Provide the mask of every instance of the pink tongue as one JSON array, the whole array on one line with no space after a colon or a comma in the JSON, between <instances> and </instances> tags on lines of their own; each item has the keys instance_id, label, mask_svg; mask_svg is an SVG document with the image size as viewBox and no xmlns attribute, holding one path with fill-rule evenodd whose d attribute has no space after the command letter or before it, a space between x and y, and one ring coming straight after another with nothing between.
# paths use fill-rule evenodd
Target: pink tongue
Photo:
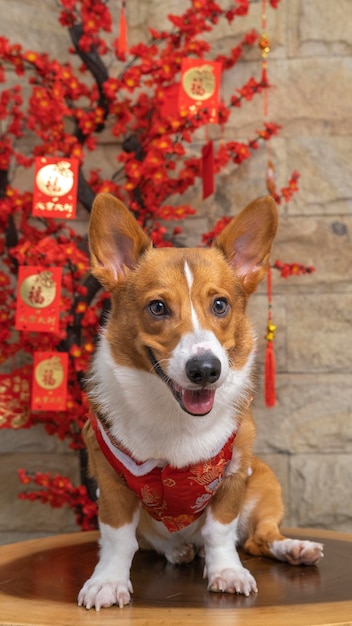
<instances>
[{"instance_id":1,"label":"pink tongue","mask_svg":"<svg viewBox=\"0 0 352 626\"><path fill-rule=\"evenodd\" d=\"M213 406L214 402L215 394L215 390L205 390L207 389L197 390L193 391L193 390L182 389L182 401L185 408L189 413L196 415L204 415L210 412Z\"/></svg>"}]
</instances>

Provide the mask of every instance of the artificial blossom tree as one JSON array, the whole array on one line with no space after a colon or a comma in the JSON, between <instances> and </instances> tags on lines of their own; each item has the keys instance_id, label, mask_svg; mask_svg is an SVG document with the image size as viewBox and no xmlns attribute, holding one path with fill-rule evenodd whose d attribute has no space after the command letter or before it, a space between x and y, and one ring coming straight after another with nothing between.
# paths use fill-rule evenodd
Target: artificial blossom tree
<instances>
[{"instance_id":1,"label":"artificial blossom tree","mask_svg":"<svg viewBox=\"0 0 352 626\"><path fill-rule=\"evenodd\" d=\"M96 340L97 329L109 309L109 298L89 272L87 239L76 232L73 221L33 215L33 188L21 192L16 186L16 173L21 168L32 168L36 157L72 158L78 162L78 202L89 212L96 194L104 190L113 193L127 204L156 247L177 245L182 226L195 211L191 205L178 201L204 175L204 155L192 156L189 149L196 131L211 121L210 107L199 105L193 110L179 108L178 97L183 59L213 60L220 65L223 75L235 67L247 47L258 46L258 77L248 76L244 85L235 85L230 101L217 103L218 129L225 127L238 108L257 97L261 108L261 93L271 88L262 62L263 52L270 44L263 34L251 29L235 47L215 57L206 36L221 19L230 25L250 12L250 0L230 0L226 9L209 0L190 0L188 8L181 14L168 16L170 28L166 30L149 29L149 41L126 48L125 3L121 2L120 37L112 40L112 21L108 0L58 0L58 18L70 43L69 60L61 62L40 51L24 50L20 43L14 43L0 36L0 80L3 84L0 99L0 251L2 262L0 276L1 362L3 366L0 427L25 428L43 423L47 433L67 441L70 447L82 451L80 431L88 413L83 381ZM21 266L59 267L62 271L59 326L53 331L16 330L17 278ZM20 469L21 482L36 487L24 492L21 497L49 503L53 506L70 505L81 528L93 528L96 522L96 508L85 485L72 485L68 478L38 472L34 476ZM31 393L33 354L38 351L54 351L68 354L67 398L63 410L32 410L28 401ZM234 169L281 129L277 124L264 120L263 126L244 142L222 140L212 146L212 166L214 176L230 163ZM111 174L86 167L87 155L96 150L102 130L116 145L116 170ZM294 171L287 185L279 193L272 182L267 186L277 202L288 201L297 188L298 173ZM308 271L313 268L277 262L277 266L283 275ZM228 220L222 217L210 233L203 233L202 244L208 245ZM178 220L179 226L170 231L166 224ZM270 0L267 4L276 9L280 0ZM13 75L18 75L16 84L7 85ZM27 153L28 136L33 149Z\"/></svg>"}]
</instances>

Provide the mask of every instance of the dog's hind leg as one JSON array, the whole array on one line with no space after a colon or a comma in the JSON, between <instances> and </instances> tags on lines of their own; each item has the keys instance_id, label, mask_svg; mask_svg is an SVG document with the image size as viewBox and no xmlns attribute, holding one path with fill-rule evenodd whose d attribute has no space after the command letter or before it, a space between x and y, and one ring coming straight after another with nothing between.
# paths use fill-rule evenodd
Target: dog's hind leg
<instances>
[{"instance_id":1,"label":"dog's hind leg","mask_svg":"<svg viewBox=\"0 0 352 626\"><path fill-rule=\"evenodd\" d=\"M241 512L240 523L243 548L251 554L274 558L295 565L303 564L308 565L316 564L323 555L323 545L312 541L287 538L280 533L280 526L284 513L284 509L281 496L281 488L272 470L264 463L258 459L254 459L252 474L248 480L245 498Z\"/></svg>"}]
</instances>

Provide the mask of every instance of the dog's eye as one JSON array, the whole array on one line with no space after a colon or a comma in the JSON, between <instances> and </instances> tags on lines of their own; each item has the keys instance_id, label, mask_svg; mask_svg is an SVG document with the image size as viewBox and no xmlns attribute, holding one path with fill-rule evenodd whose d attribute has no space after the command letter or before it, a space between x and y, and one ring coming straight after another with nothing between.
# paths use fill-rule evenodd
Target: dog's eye
<instances>
[{"instance_id":1,"label":"dog's eye","mask_svg":"<svg viewBox=\"0 0 352 626\"><path fill-rule=\"evenodd\" d=\"M147 307L148 310L153 316L160 317L168 315L169 311L166 305L163 301L159 300L154 300L149 303Z\"/></svg>"},{"instance_id":2,"label":"dog's eye","mask_svg":"<svg viewBox=\"0 0 352 626\"><path fill-rule=\"evenodd\" d=\"M227 299L226 298L218 297L213 300L212 305L212 310L214 314L220 317L222 317L226 315L229 309L229 304Z\"/></svg>"}]
</instances>

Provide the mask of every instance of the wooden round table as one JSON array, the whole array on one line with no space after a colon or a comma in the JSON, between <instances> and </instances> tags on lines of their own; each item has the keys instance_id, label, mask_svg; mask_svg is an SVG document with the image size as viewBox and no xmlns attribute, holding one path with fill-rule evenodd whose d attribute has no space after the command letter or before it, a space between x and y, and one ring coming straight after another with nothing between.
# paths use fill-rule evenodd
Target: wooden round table
<instances>
[{"instance_id":1,"label":"wooden round table","mask_svg":"<svg viewBox=\"0 0 352 626\"><path fill-rule=\"evenodd\" d=\"M134 559L131 576L134 591L132 604L121 609L115 606L98 612L78 607L76 601L78 591L93 569L97 559L97 532L77 533L29 541L0 547L0 626L77 626L83 624L91 626L117 624L117 620L123 626L196 626L275 626L352 625L352 535L325 531L291 529L284 531L291 536L322 541L325 545L325 556L318 566L291 566L268 559L255 557L241 553L242 560L256 578L259 592L248 597L237 595L209 593L202 576L203 562L199 559L188 565L174 566L167 563L165 559L151 552L138 552Z\"/></svg>"}]
</instances>

